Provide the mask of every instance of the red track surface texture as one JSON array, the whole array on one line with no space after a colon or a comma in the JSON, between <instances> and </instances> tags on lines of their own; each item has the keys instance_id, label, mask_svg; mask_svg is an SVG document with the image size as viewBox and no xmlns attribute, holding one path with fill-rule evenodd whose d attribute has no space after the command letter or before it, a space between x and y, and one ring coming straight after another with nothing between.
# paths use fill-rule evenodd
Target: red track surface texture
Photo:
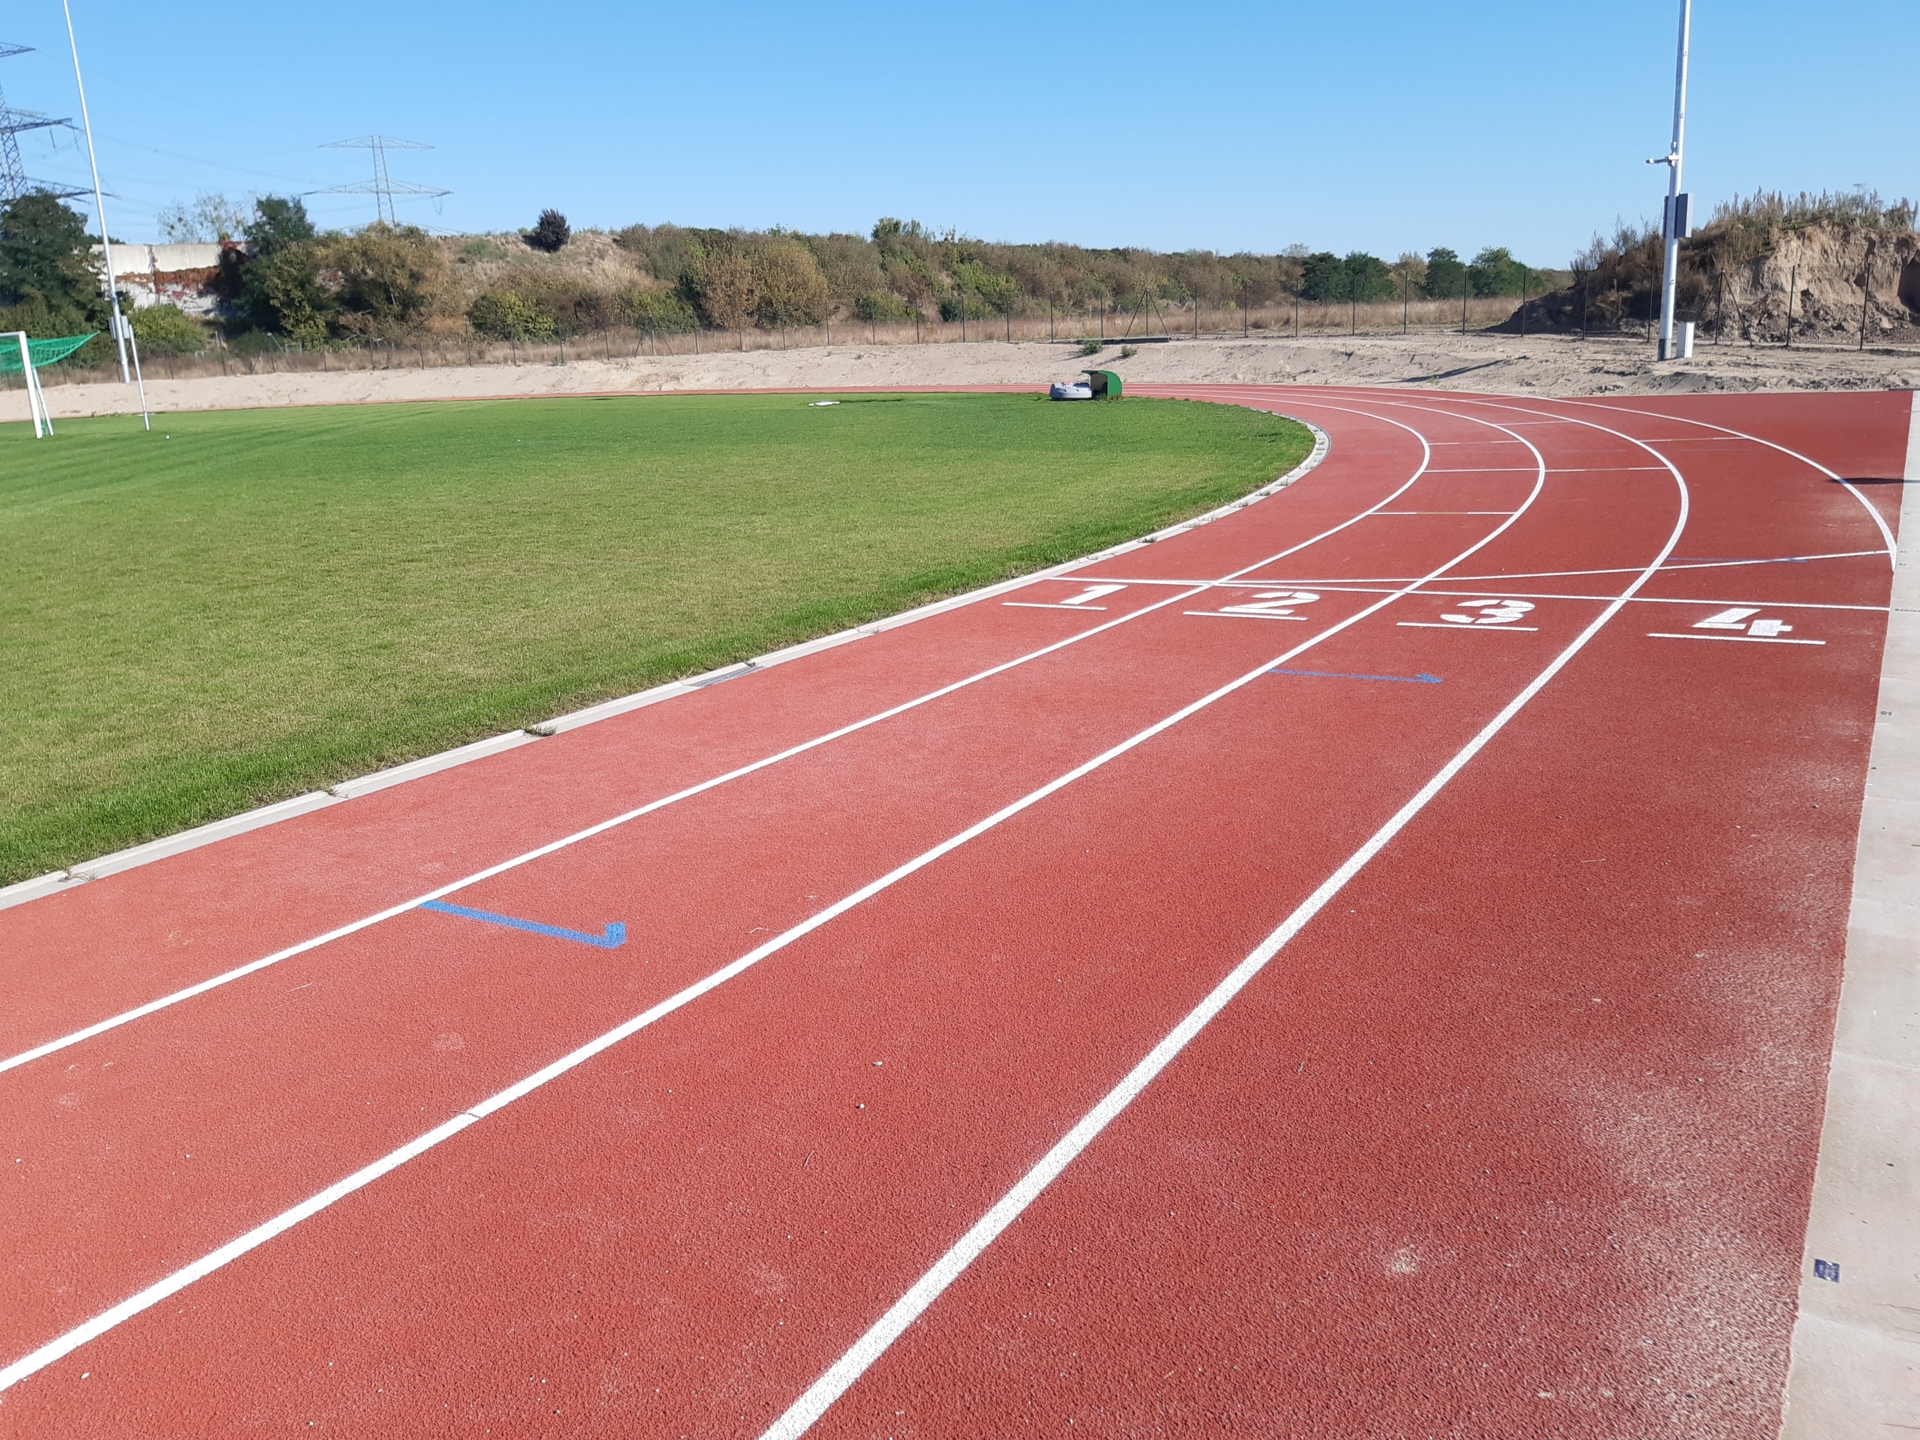
<instances>
[{"instance_id":1,"label":"red track surface texture","mask_svg":"<svg viewBox=\"0 0 1920 1440\"><path fill-rule=\"evenodd\" d=\"M1842 956L1851 862L1886 614L1896 487L1838 484L1901 473L1905 395L1570 402L1253 387L1178 392L1300 415L1332 435L1330 458L1287 492L1157 545L688 696L0 913L0 1055L40 1054L1 1071L0 1436L342 1434L979 1436L1005 1433L1769 1437L1777 1428ZM998 672L445 894L447 904L625 942L616 948L408 905L468 875L995 668ZM397 913L68 1044L78 1031L397 906Z\"/></svg>"}]
</instances>

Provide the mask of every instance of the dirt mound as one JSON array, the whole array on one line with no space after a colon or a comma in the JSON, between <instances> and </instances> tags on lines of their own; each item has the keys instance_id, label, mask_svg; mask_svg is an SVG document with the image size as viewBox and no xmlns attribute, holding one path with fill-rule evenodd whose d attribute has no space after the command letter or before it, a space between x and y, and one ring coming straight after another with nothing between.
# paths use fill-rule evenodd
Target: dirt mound
<instances>
[{"instance_id":1,"label":"dirt mound","mask_svg":"<svg viewBox=\"0 0 1920 1440\"><path fill-rule=\"evenodd\" d=\"M1679 319L1693 321L1702 336L1777 343L1787 339L1789 315L1795 340L1854 340L1864 323L1867 341L1911 341L1920 317L1920 239L1912 231L1834 223L1787 227L1724 226L1704 231L1683 245L1678 295ZM1658 310L1659 237L1650 235L1608 257L1574 285L1527 304L1497 329L1506 332L1613 330L1642 324Z\"/></svg>"}]
</instances>

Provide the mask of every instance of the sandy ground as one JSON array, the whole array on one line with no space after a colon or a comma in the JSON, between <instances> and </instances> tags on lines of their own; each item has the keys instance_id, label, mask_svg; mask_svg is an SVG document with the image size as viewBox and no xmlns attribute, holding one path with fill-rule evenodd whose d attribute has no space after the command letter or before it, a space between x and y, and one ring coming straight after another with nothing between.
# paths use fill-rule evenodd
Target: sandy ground
<instances>
[{"instance_id":1,"label":"sandy ground","mask_svg":"<svg viewBox=\"0 0 1920 1440\"><path fill-rule=\"evenodd\" d=\"M1069 345L1036 342L823 347L517 366L504 365L148 380L147 393L154 412L291 405L590 393L1047 383L1098 363L1138 382L1258 382L1389 385L1560 396L1735 391L1920 388L1920 353L1703 346L1694 360L1659 365L1640 342L1486 335L1432 336L1178 341L1144 346L1124 360L1113 347L1087 359ZM91 383L52 386L46 392L55 417L138 412L133 386ZM23 390L0 393L0 421L28 418Z\"/></svg>"}]
</instances>

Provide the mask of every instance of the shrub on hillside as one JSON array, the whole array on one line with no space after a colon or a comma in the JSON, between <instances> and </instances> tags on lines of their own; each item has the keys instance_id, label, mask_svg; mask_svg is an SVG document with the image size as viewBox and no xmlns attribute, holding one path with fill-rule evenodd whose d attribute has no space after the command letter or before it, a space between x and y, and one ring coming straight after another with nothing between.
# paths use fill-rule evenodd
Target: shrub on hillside
<instances>
[{"instance_id":1,"label":"shrub on hillside","mask_svg":"<svg viewBox=\"0 0 1920 1440\"><path fill-rule=\"evenodd\" d=\"M534 301L512 291L489 291L478 296L468 308L467 317L475 332L487 338L510 340L539 340L552 338L558 331L554 316Z\"/></svg>"},{"instance_id":2,"label":"shrub on hillside","mask_svg":"<svg viewBox=\"0 0 1920 1440\"><path fill-rule=\"evenodd\" d=\"M699 318L683 297L669 289L635 289L623 292L617 297L616 308L620 318L626 323L643 330L678 333L695 329Z\"/></svg>"},{"instance_id":3,"label":"shrub on hillside","mask_svg":"<svg viewBox=\"0 0 1920 1440\"><path fill-rule=\"evenodd\" d=\"M336 275L335 300L341 312L337 321L342 329L356 333L401 330L420 321L438 298L444 281L444 265L439 248L424 230L414 226L394 227L378 221L354 234L331 239L321 248L322 259Z\"/></svg>"},{"instance_id":4,"label":"shrub on hillside","mask_svg":"<svg viewBox=\"0 0 1920 1440\"><path fill-rule=\"evenodd\" d=\"M207 329L173 304L159 304L134 310L128 315L138 344L144 354L191 354L200 352L205 346Z\"/></svg>"},{"instance_id":5,"label":"shrub on hillside","mask_svg":"<svg viewBox=\"0 0 1920 1440\"><path fill-rule=\"evenodd\" d=\"M753 309L755 318L765 326L808 325L819 324L827 314L830 297L828 285L812 252L795 241L780 239L764 245L752 258L759 299Z\"/></svg>"},{"instance_id":6,"label":"shrub on hillside","mask_svg":"<svg viewBox=\"0 0 1920 1440\"><path fill-rule=\"evenodd\" d=\"M542 211L533 229L525 234L523 238L529 247L551 254L556 253L568 243L572 232L564 215L555 208Z\"/></svg>"}]
</instances>

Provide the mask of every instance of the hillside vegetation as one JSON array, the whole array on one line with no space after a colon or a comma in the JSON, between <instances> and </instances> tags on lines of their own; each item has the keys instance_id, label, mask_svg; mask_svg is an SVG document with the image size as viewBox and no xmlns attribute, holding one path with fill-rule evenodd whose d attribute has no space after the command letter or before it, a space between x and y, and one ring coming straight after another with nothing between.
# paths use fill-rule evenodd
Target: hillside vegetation
<instances>
[{"instance_id":1,"label":"hillside vegetation","mask_svg":"<svg viewBox=\"0 0 1920 1440\"><path fill-rule=\"evenodd\" d=\"M1787 196L1765 191L1718 206L1709 222L1681 243L1676 312L1710 337L1779 343L1791 334L1811 340L1853 338L1907 339L1920 317L1920 244L1912 201L1884 202L1872 191ZM1604 330L1648 324L1659 312L1664 247L1658 228L1621 225L1608 237L1598 237L1575 259L1569 284L1525 308L1527 330ZM1518 314L1503 328L1519 329Z\"/></svg>"},{"instance_id":2,"label":"hillside vegetation","mask_svg":"<svg viewBox=\"0 0 1920 1440\"><path fill-rule=\"evenodd\" d=\"M657 332L794 328L841 322L950 321L1058 315L1086 317L1147 309L1241 313L1304 301L1326 305L1393 299L1517 298L1546 289L1563 277L1524 265L1505 248L1489 247L1468 260L1444 246L1387 260L1358 250L1344 255L1297 246L1271 254L995 243L887 217L864 235L635 225L613 232L573 231L559 211L547 210L527 233L446 237L379 222L348 233L317 231L298 199L261 196L246 215L223 197L209 195L166 212L168 237L225 242L216 283L225 338L269 337L311 348L353 339L398 342L465 335L501 340L552 340L621 326ZM34 196L0 211L0 324L40 331L72 323L85 308L84 228L79 216L49 197ZM197 350L206 336L173 307L157 306L137 317L146 347L164 354Z\"/></svg>"}]
</instances>

